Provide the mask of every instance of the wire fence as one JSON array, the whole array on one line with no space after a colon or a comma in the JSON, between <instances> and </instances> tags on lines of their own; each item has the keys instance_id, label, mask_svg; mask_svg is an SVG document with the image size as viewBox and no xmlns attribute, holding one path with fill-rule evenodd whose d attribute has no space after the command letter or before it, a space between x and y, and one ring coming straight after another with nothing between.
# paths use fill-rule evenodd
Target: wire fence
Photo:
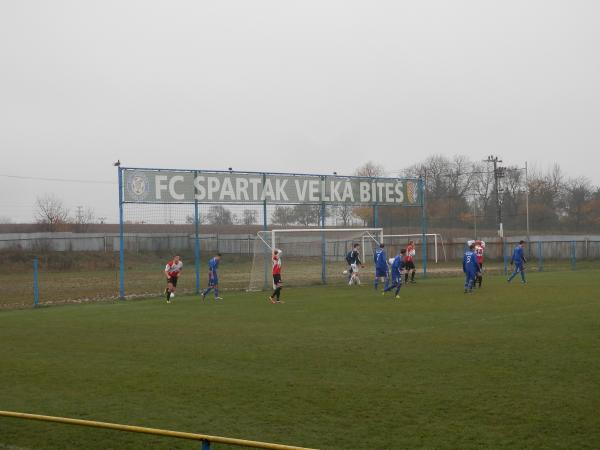
<instances>
[{"instance_id":1,"label":"wire fence","mask_svg":"<svg viewBox=\"0 0 600 450\"><path fill-rule=\"evenodd\" d=\"M14 308L72 303L103 301L117 301L119 294L119 260L118 235L112 234L72 235L45 233L27 237L20 235L9 238L5 234L0 241L0 261L12 270L0 273L0 285L4 294L0 299L0 308ZM184 269L177 288L178 293L196 293L196 270L194 246L194 235L183 233L133 233L125 235L125 252L127 264L126 288L129 298L161 295L166 283L163 271L166 263L174 254L179 254L184 262ZM527 240L526 253L529 271L575 270L600 268L600 236L553 236L515 236L504 239L494 238L486 239L485 265L488 273L502 274L506 272L513 248L520 239ZM212 234L200 235L200 285L205 286L207 261L218 252L223 254L220 270L220 284L223 290L246 290L250 284L257 233L240 234ZM459 275L467 238L448 238L441 234L438 239L426 238L427 276ZM345 252L355 242L350 237L347 242L336 241L335 245L326 246L328 266L326 282L330 284L344 283ZM291 245L285 255L286 271L290 272L307 264L321 266L320 244ZM409 238L383 238L389 255L393 255L406 245ZM417 247L416 265L422 273L423 265L422 239L419 235L411 237ZM365 277L369 277L371 261L365 261L367 266L363 272ZM375 245L368 240L365 245Z\"/></svg>"}]
</instances>

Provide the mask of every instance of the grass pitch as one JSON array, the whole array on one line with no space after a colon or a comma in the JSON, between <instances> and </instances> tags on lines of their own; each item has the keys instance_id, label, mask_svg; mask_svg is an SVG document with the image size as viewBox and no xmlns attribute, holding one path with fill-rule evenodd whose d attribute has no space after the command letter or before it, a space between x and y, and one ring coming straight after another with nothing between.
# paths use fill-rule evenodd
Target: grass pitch
<instances>
[{"instance_id":1,"label":"grass pitch","mask_svg":"<svg viewBox=\"0 0 600 450\"><path fill-rule=\"evenodd\" d=\"M483 289L471 295L463 295L461 278L428 279L402 288L400 301L374 292L371 286L284 289L282 306L266 302L267 293L227 293L221 303L190 296L177 297L171 305L159 299L7 311L0 312L0 409L72 417L211 434L328 449L475 448L600 448L600 276L596 271L529 274L529 285L507 284L503 277L487 277ZM0 418L0 448L57 449L200 448L198 443L101 430Z\"/></svg>"}]
</instances>

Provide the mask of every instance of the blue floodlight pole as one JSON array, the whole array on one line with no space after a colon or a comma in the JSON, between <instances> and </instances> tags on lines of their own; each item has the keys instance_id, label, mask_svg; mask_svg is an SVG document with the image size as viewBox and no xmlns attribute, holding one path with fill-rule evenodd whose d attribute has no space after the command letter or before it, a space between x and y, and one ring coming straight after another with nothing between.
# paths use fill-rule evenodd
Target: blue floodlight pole
<instances>
[{"instance_id":1,"label":"blue floodlight pole","mask_svg":"<svg viewBox=\"0 0 600 450\"><path fill-rule=\"evenodd\" d=\"M321 237L322 243L321 241L322 261L322 283L325 284L327 283L326 270L326 243L325 234L323 230L321 233ZM325 228L325 202L322 201L320 211L320 220L319 220L321 228Z\"/></svg>"},{"instance_id":2,"label":"blue floodlight pole","mask_svg":"<svg viewBox=\"0 0 600 450\"><path fill-rule=\"evenodd\" d=\"M123 198L123 181L122 168L118 166L118 178L119 200L119 298L124 300L125 294L125 279L124 266L125 268L124 259L124 221Z\"/></svg>"},{"instance_id":3,"label":"blue floodlight pole","mask_svg":"<svg viewBox=\"0 0 600 450\"><path fill-rule=\"evenodd\" d=\"M34 278L33 283L34 303L34 307L37 307L39 302L39 291L38 270L38 259L36 256L33 261L33 274Z\"/></svg>"},{"instance_id":4,"label":"blue floodlight pole","mask_svg":"<svg viewBox=\"0 0 600 450\"><path fill-rule=\"evenodd\" d=\"M200 222L199 213L199 206L198 201L195 194L194 199L194 233L195 237L194 241L195 265L195 290L196 294L200 294L200 247L199 226ZM195 170L194 177L196 180L198 172ZM198 190L195 186L194 191Z\"/></svg>"},{"instance_id":5,"label":"blue floodlight pole","mask_svg":"<svg viewBox=\"0 0 600 450\"><path fill-rule=\"evenodd\" d=\"M418 188L421 201L422 214L421 217L422 248L423 277L427 277L427 253L428 255L427 246L427 222L426 199L425 180L423 177L419 177L418 182Z\"/></svg>"},{"instance_id":6,"label":"blue floodlight pole","mask_svg":"<svg viewBox=\"0 0 600 450\"><path fill-rule=\"evenodd\" d=\"M543 271L543 255L542 242L541 240L537 242L537 247L538 265L538 271Z\"/></svg>"},{"instance_id":7,"label":"blue floodlight pole","mask_svg":"<svg viewBox=\"0 0 600 450\"><path fill-rule=\"evenodd\" d=\"M264 289L267 289L269 280L268 277L268 253L265 247L264 262ZM267 203L266 198L263 201L263 231L267 231L268 227L267 216ZM266 179L266 174L263 172L262 177L263 186L265 185ZM270 249L273 250L275 249Z\"/></svg>"},{"instance_id":8,"label":"blue floodlight pole","mask_svg":"<svg viewBox=\"0 0 600 450\"><path fill-rule=\"evenodd\" d=\"M571 244L571 268L572 270L576 270L576 241L572 241Z\"/></svg>"}]
</instances>

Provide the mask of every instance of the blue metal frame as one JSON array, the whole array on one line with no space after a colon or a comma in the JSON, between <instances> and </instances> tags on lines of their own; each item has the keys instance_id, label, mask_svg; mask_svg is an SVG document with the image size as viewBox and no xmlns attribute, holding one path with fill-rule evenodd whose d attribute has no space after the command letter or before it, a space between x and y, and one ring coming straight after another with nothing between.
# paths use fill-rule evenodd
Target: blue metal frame
<instances>
[{"instance_id":1,"label":"blue metal frame","mask_svg":"<svg viewBox=\"0 0 600 450\"><path fill-rule=\"evenodd\" d=\"M508 273L508 257L507 244L506 239L505 241L503 237L502 242L503 257L504 267L504 274L507 275Z\"/></svg>"},{"instance_id":2,"label":"blue metal frame","mask_svg":"<svg viewBox=\"0 0 600 450\"><path fill-rule=\"evenodd\" d=\"M199 202L195 201L194 208L194 221L195 243L194 247L195 261L195 290L196 294L200 294L200 261L201 253L199 231L199 208L198 203Z\"/></svg>"},{"instance_id":3,"label":"blue metal frame","mask_svg":"<svg viewBox=\"0 0 600 450\"><path fill-rule=\"evenodd\" d=\"M325 233L321 231L321 236L322 266L322 283L325 284L327 283L326 270L326 242ZM325 202L322 201L320 211L320 220L319 220L321 228L325 228Z\"/></svg>"},{"instance_id":4,"label":"blue metal frame","mask_svg":"<svg viewBox=\"0 0 600 450\"><path fill-rule=\"evenodd\" d=\"M39 302L39 286L38 265L38 259L36 256L33 261L33 285L34 303L34 307L37 307Z\"/></svg>"},{"instance_id":5,"label":"blue metal frame","mask_svg":"<svg viewBox=\"0 0 600 450\"><path fill-rule=\"evenodd\" d=\"M363 180L396 180L418 182L421 199L414 204L404 204L398 206L405 207L422 207L423 259L423 275L427 275L427 241L426 237L427 229L425 205L425 184L423 177L378 177L316 174L302 173L243 171L176 169L132 167L118 167L119 211L119 298L125 299L124 226L124 204L128 203L143 204L187 204L191 202L162 202L124 201L123 171L128 170L153 171L160 172L164 171L190 173L210 173L221 174L225 173L262 175L264 183L267 175L319 177L323 180L328 177ZM196 293L200 293L200 260L201 254L199 228L200 223L199 212L199 204L219 204L219 202L199 202L194 200L195 216L194 224L195 240ZM322 241L322 282L327 283L326 270L326 241L323 234ZM263 208L263 230L268 231L267 200L261 201ZM264 283L266 289L269 284L269 255L265 252L265 276ZM378 205L373 203L373 227L379 227ZM325 228L326 203L322 201L320 219L321 227ZM252 202L245 202L241 203L227 203L231 206L236 205L260 204ZM333 205L340 202L327 202Z\"/></svg>"},{"instance_id":6,"label":"blue metal frame","mask_svg":"<svg viewBox=\"0 0 600 450\"><path fill-rule=\"evenodd\" d=\"M155 171L159 172L163 171L167 171L191 173L195 172L202 173L220 173L243 174L266 175L300 176L323 177L332 177L353 179L376 180L397 180L418 182L419 178L417 177L379 177L365 176L343 175L334 175L302 173L272 172L248 171L211 170L207 169L202 170L198 169L187 169L165 168L154 168L132 167L122 167L123 170L134 170Z\"/></svg>"},{"instance_id":7,"label":"blue metal frame","mask_svg":"<svg viewBox=\"0 0 600 450\"><path fill-rule=\"evenodd\" d=\"M269 283L269 266L270 258L267 250L265 247L264 264L264 289L268 289ZM268 229L267 208L267 204L266 200L263 200L263 231L267 231ZM267 175L263 174L263 184Z\"/></svg>"},{"instance_id":8,"label":"blue metal frame","mask_svg":"<svg viewBox=\"0 0 600 450\"><path fill-rule=\"evenodd\" d=\"M123 178L122 174L123 168L118 167L118 177L119 199L119 298L124 300L125 294L125 275L124 270L125 266L124 261L124 226L123 193Z\"/></svg>"},{"instance_id":9,"label":"blue metal frame","mask_svg":"<svg viewBox=\"0 0 600 450\"><path fill-rule=\"evenodd\" d=\"M428 229L427 223L426 200L425 181L423 177L419 177L418 182L419 193L421 197L422 213L421 221L422 235L422 250L423 272L423 277L427 278L427 258L428 254L427 241L427 236L426 236Z\"/></svg>"},{"instance_id":10,"label":"blue metal frame","mask_svg":"<svg viewBox=\"0 0 600 450\"><path fill-rule=\"evenodd\" d=\"M542 245L543 245L542 241L538 241L537 244L537 249L538 267L538 271L542 272L544 267L543 262L543 249Z\"/></svg>"},{"instance_id":11,"label":"blue metal frame","mask_svg":"<svg viewBox=\"0 0 600 450\"><path fill-rule=\"evenodd\" d=\"M572 270L576 270L576 241L571 241L571 268Z\"/></svg>"}]
</instances>

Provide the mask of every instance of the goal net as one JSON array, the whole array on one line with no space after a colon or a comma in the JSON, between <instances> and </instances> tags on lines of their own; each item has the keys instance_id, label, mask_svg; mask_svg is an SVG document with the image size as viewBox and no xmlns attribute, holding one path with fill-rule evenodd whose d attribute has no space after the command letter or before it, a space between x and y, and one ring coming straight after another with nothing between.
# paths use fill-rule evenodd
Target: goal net
<instances>
[{"instance_id":1,"label":"goal net","mask_svg":"<svg viewBox=\"0 0 600 450\"><path fill-rule=\"evenodd\" d=\"M271 255L274 247L282 251L282 278L285 286L297 286L348 282L343 272L347 267L346 256L355 244L360 244L361 261L367 266L372 266L374 251L383 238L383 228L362 228L346 229L324 228L313 228L311 229L283 229L258 232L254 244L253 260L250 278L249 290L271 289L272 285L271 271L272 267Z\"/></svg>"},{"instance_id":2,"label":"goal net","mask_svg":"<svg viewBox=\"0 0 600 450\"><path fill-rule=\"evenodd\" d=\"M418 247L423 245L423 236L425 236L427 247L428 245L427 253L428 257L433 259L435 263L442 261L447 261L446 252L443 239L441 234L435 234L430 233L426 234L389 234L384 235L383 240L385 244L393 249L396 248L404 248L411 239L415 244ZM417 259L422 254L417 250Z\"/></svg>"}]
</instances>

